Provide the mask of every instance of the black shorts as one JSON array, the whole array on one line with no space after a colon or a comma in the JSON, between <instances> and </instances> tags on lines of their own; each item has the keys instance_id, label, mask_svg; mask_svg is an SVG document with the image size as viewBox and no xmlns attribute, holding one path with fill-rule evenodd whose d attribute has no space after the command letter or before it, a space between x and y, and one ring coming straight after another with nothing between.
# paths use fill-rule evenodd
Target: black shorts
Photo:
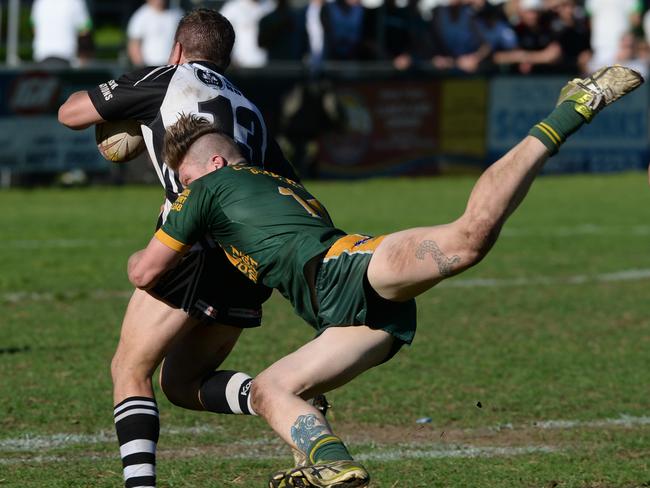
<instances>
[{"instance_id":1,"label":"black shorts","mask_svg":"<svg viewBox=\"0 0 650 488\"><path fill-rule=\"evenodd\" d=\"M227 259L224 252L219 248L200 251L190 251L180 263L160 280L151 291L159 298L175 308L181 309L198 320L246 328L261 326L262 305L271 295L272 289L254 283L232 265Z\"/></svg>"}]
</instances>

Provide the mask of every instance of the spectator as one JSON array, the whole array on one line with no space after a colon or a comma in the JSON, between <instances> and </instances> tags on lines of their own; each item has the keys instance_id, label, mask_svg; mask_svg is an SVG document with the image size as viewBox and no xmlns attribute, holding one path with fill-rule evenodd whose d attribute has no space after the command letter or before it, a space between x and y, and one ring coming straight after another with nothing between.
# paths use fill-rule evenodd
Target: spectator
<instances>
[{"instance_id":1,"label":"spectator","mask_svg":"<svg viewBox=\"0 0 650 488\"><path fill-rule=\"evenodd\" d=\"M492 52L513 50L518 46L517 41L517 37L513 27L507 20L502 8L482 0L472 0L471 3L476 13L476 21L480 35L489 46Z\"/></svg>"},{"instance_id":2,"label":"spectator","mask_svg":"<svg viewBox=\"0 0 650 488\"><path fill-rule=\"evenodd\" d=\"M318 165L319 139L329 133L334 133L344 128L345 122L345 112L330 82L326 80L310 78L301 83L297 83L284 99L281 112L281 121L282 133L289 147L291 161L301 177L306 178L317 178L319 170Z\"/></svg>"},{"instance_id":3,"label":"spectator","mask_svg":"<svg viewBox=\"0 0 650 488\"><path fill-rule=\"evenodd\" d=\"M650 45L650 10L647 10L644 15L642 19L642 28L646 42L646 44Z\"/></svg>"},{"instance_id":4,"label":"spectator","mask_svg":"<svg viewBox=\"0 0 650 488\"><path fill-rule=\"evenodd\" d=\"M30 20L34 29L33 52L33 59L45 67L60 68L80 65L86 60L86 56L79 56L79 39L86 39L86 46L90 37L92 23L84 0L35 0L32 7Z\"/></svg>"},{"instance_id":5,"label":"spectator","mask_svg":"<svg viewBox=\"0 0 650 488\"><path fill-rule=\"evenodd\" d=\"M267 64L267 51L258 44L260 19L275 9L275 2L271 0L228 0L221 9L221 13L230 21L235 31L236 37L232 53L232 62L234 66L246 68L258 68Z\"/></svg>"},{"instance_id":6,"label":"spectator","mask_svg":"<svg viewBox=\"0 0 650 488\"><path fill-rule=\"evenodd\" d=\"M575 0L553 0L550 5L556 16L552 23L552 28L555 34L555 37L561 46L562 56L557 66L564 71L583 73L587 72L587 66L588 62L591 57L590 42L590 30L588 22L583 9L578 7Z\"/></svg>"},{"instance_id":7,"label":"spectator","mask_svg":"<svg viewBox=\"0 0 650 488\"><path fill-rule=\"evenodd\" d=\"M518 10L519 23L515 29L518 40L519 48L512 51L500 52L495 53L494 60L498 65L510 66L521 74L527 74L533 72L547 72L555 69L562 56L562 49L559 42L555 38L551 26L549 13L543 9L542 0L520 0Z\"/></svg>"},{"instance_id":8,"label":"spectator","mask_svg":"<svg viewBox=\"0 0 650 488\"><path fill-rule=\"evenodd\" d=\"M298 12L297 29L297 39L299 56L304 58L312 71L319 71L321 67L324 55L324 30L322 18L324 0L310 0L308 4Z\"/></svg>"},{"instance_id":9,"label":"spectator","mask_svg":"<svg viewBox=\"0 0 650 488\"><path fill-rule=\"evenodd\" d=\"M259 24L258 45L267 51L267 56L269 61L277 61L298 60L298 55L296 43L297 25L297 18L296 14L289 5L289 0L277 0L277 7L272 11L260 19Z\"/></svg>"},{"instance_id":10,"label":"spectator","mask_svg":"<svg viewBox=\"0 0 650 488\"><path fill-rule=\"evenodd\" d=\"M640 24L640 6L638 0L586 0L586 6L587 12L591 19L591 45L593 56L589 64L589 69L613 63L616 59L621 39L624 35Z\"/></svg>"},{"instance_id":11,"label":"spectator","mask_svg":"<svg viewBox=\"0 0 650 488\"><path fill-rule=\"evenodd\" d=\"M433 41L435 52L432 62L437 69L458 69L464 72L476 72L480 64L490 54L490 49L481 36L475 17L475 11L467 0L450 0L448 5L436 7L433 11L433 17L431 22Z\"/></svg>"},{"instance_id":12,"label":"spectator","mask_svg":"<svg viewBox=\"0 0 650 488\"><path fill-rule=\"evenodd\" d=\"M648 65L650 61L648 49L648 45L644 39L638 37L630 31L623 35L619 43L618 51L616 57L616 63L633 69L639 72L642 76L647 77L649 72Z\"/></svg>"},{"instance_id":13,"label":"spectator","mask_svg":"<svg viewBox=\"0 0 650 488\"><path fill-rule=\"evenodd\" d=\"M174 45L174 37L177 26L183 14L182 10L168 8L167 0L146 0L145 4L138 8L130 18L127 29L128 43L127 49L130 61L136 66L153 66L166 64L170 53Z\"/></svg>"},{"instance_id":14,"label":"spectator","mask_svg":"<svg viewBox=\"0 0 650 488\"><path fill-rule=\"evenodd\" d=\"M363 46L364 20L364 9L358 0L334 0L333 2L324 4L322 18L325 37L325 52L327 60L356 60L360 59Z\"/></svg>"},{"instance_id":15,"label":"spectator","mask_svg":"<svg viewBox=\"0 0 650 488\"><path fill-rule=\"evenodd\" d=\"M427 31L427 25L418 8L419 0L409 0L405 6L398 6L396 0L387 0L384 5L380 8L378 42L382 57L390 59L394 67L399 70L404 70L410 68L414 62L430 55L431 49Z\"/></svg>"}]
</instances>

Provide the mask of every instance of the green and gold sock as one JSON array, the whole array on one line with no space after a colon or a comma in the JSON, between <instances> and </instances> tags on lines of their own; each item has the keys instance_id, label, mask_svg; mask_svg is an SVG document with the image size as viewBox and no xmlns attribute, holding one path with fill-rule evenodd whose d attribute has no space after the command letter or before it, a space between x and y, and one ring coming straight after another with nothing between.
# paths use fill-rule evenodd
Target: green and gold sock
<instances>
[{"instance_id":1,"label":"green and gold sock","mask_svg":"<svg viewBox=\"0 0 650 488\"><path fill-rule=\"evenodd\" d=\"M320 461L351 460L353 459L345 446L339 437L331 434L324 434L316 439L314 441L309 449L308 456L309 460L313 463Z\"/></svg>"},{"instance_id":2,"label":"green and gold sock","mask_svg":"<svg viewBox=\"0 0 650 488\"><path fill-rule=\"evenodd\" d=\"M556 107L549 116L537 124L529 131L529 135L537 138L550 150L552 154L555 154L568 137L575 132L585 123L585 119L574 109L575 101L565 101Z\"/></svg>"}]
</instances>

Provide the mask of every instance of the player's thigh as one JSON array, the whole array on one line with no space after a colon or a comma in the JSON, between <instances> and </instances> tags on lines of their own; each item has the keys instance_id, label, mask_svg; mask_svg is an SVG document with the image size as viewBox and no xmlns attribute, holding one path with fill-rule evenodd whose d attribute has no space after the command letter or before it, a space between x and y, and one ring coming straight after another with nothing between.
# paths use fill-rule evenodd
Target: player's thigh
<instances>
[{"instance_id":1,"label":"player's thigh","mask_svg":"<svg viewBox=\"0 0 650 488\"><path fill-rule=\"evenodd\" d=\"M444 279L462 271L475 263L476 255L475 251L467 241L462 220L453 223L439 226L414 228L386 235L374 252L369 264L367 272L368 282L379 295L389 300L404 301L419 295Z\"/></svg>"},{"instance_id":2,"label":"player's thigh","mask_svg":"<svg viewBox=\"0 0 650 488\"><path fill-rule=\"evenodd\" d=\"M113 362L114 374L122 370L131 371L135 370L151 375L176 340L196 325L197 321L189 317L184 311L173 308L142 290L135 290L128 305L123 322L118 347Z\"/></svg>"},{"instance_id":3,"label":"player's thigh","mask_svg":"<svg viewBox=\"0 0 650 488\"><path fill-rule=\"evenodd\" d=\"M194 327L173 344L165 358L160 373L160 380L164 390L168 387L176 387L199 381L208 373L219 367L231 351L243 330L237 327L220 324L203 322Z\"/></svg>"},{"instance_id":4,"label":"player's thigh","mask_svg":"<svg viewBox=\"0 0 650 488\"><path fill-rule=\"evenodd\" d=\"M292 353L279 360L258 375L253 383L260 383L262 388L279 389L309 398L317 394L329 391L345 384L363 372L385 361L391 354L394 340L393 336L382 330L372 329L366 326L350 326L346 327L330 327L319 336Z\"/></svg>"}]
</instances>

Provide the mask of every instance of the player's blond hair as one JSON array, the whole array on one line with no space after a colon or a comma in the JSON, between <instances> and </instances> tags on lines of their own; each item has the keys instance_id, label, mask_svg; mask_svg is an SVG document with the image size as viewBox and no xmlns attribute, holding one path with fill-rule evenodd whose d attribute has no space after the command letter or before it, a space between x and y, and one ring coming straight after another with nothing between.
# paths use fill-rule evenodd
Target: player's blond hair
<instances>
[{"instance_id":1,"label":"player's blond hair","mask_svg":"<svg viewBox=\"0 0 650 488\"><path fill-rule=\"evenodd\" d=\"M191 114L181 114L176 123L167 129L164 139L163 158L168 167L177 172L183 160L190 150L191 146L202 137L208 135L215 135L215 148L230 165L247 163L236 143L213 124L205 118Z\"/></svg>"}]
</instances>

